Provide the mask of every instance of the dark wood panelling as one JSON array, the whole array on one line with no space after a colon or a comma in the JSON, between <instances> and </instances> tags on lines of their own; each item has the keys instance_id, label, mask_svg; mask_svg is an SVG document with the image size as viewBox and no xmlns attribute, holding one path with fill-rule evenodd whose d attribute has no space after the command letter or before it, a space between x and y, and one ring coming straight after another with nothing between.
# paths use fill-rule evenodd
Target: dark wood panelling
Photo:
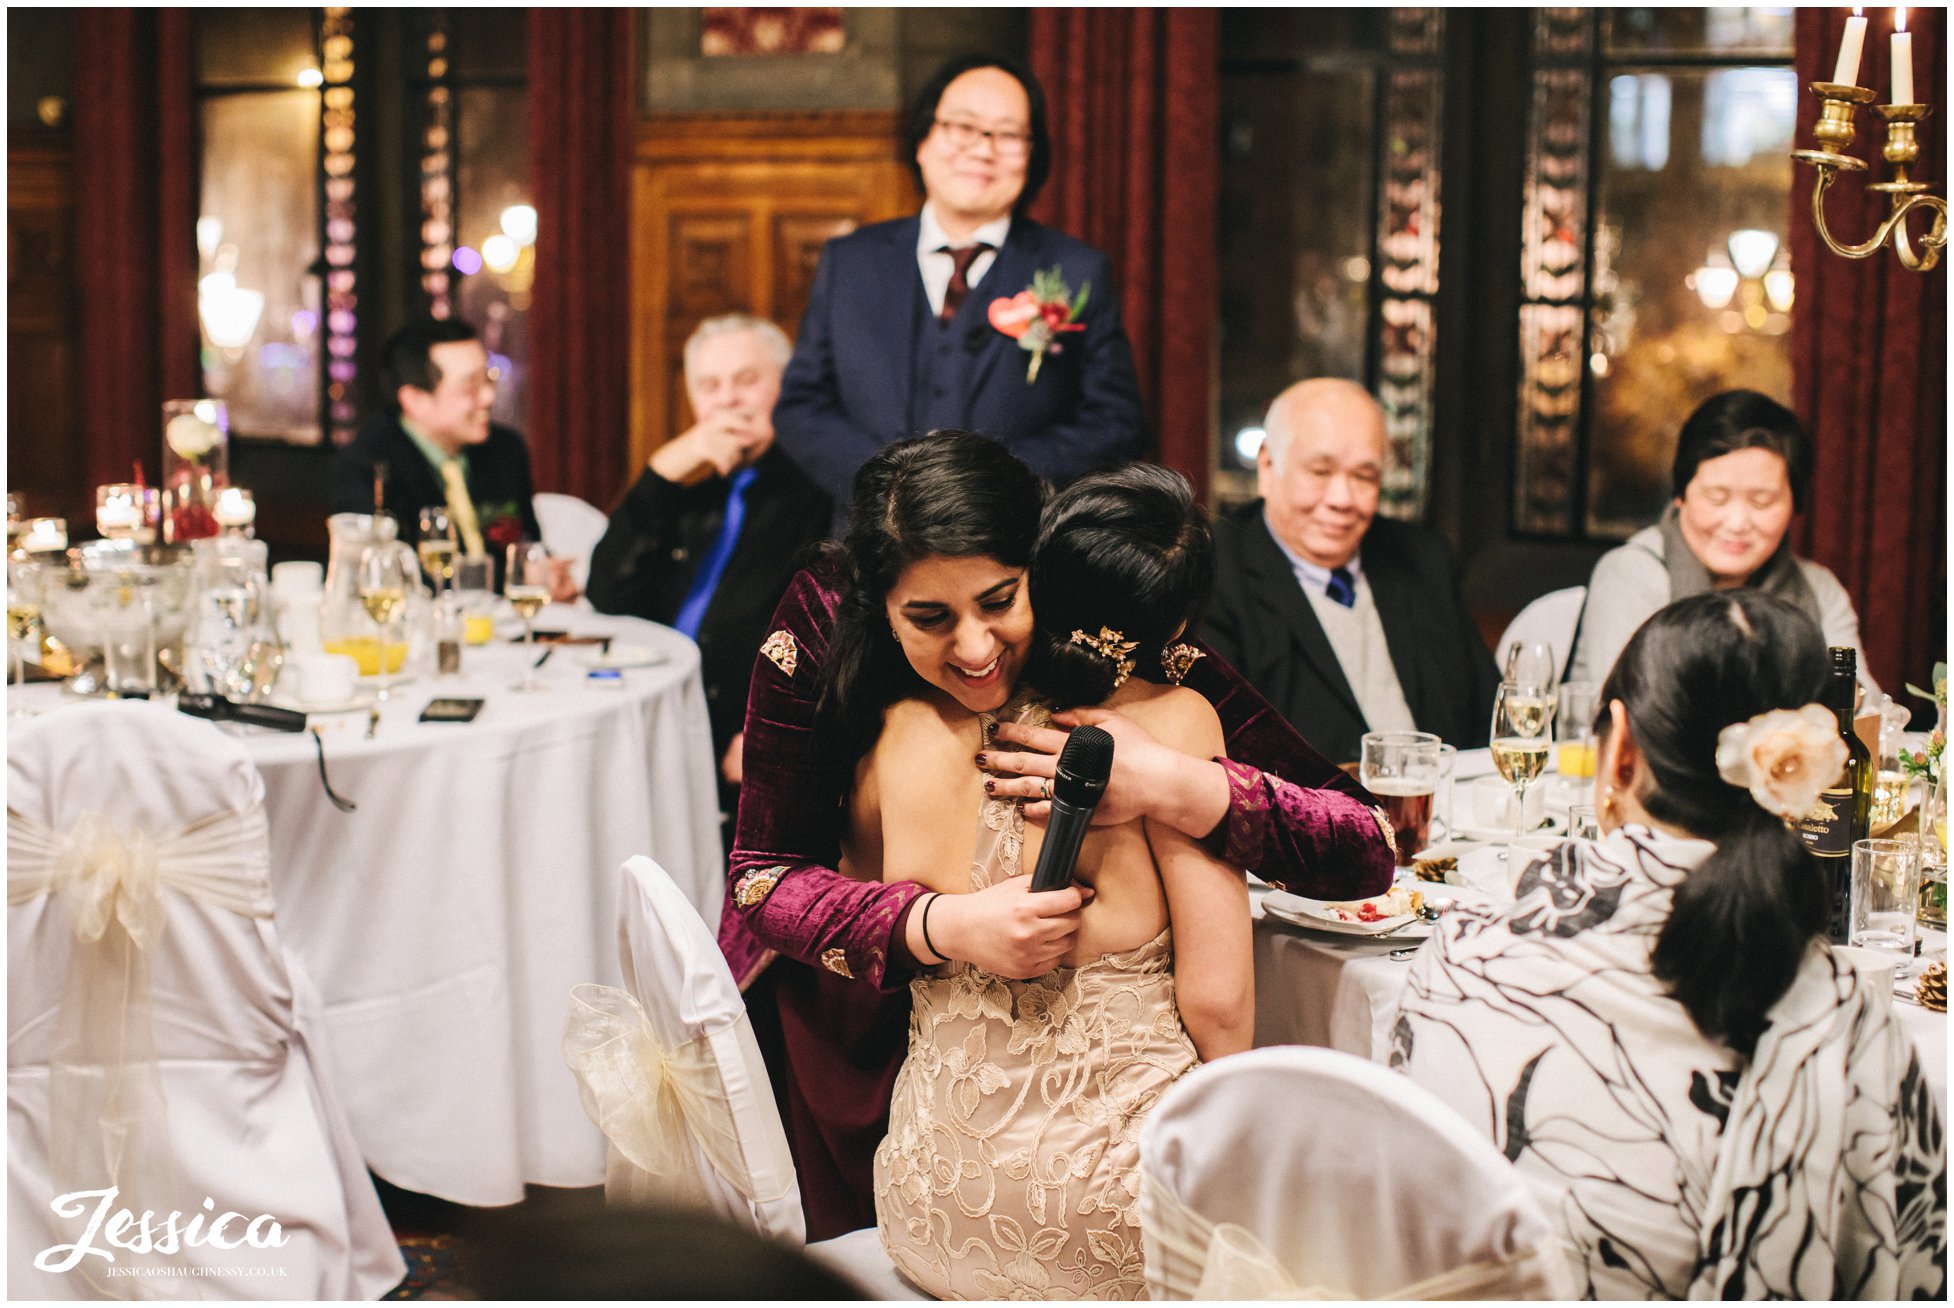
<instances>
[{"instance_id":1,"label":"dark wood panelling","mask_svg":"<svg viewBox=\"0 0 1954 1308\"><path fill-rule=\"evenodd\" d=\"M862 224L907 213L917 201L898 149L898 122L894 113L849 113L672 115L648 119L641 128L633 185L633 365L632 456L634 468L693 420L684 394L682 352L685 339L703 318L740 310L768 317L792 334L803 314L823 243Z\"/></svg>"},{"instance_id":2,"label":"dark wood panelling","mask_svg":"<svg viewBox=\"0 0 1954 1308\"><path fill-rule=\"evenodd\" d=\"M24 495L27 511L82 519L92 508L77 417L75 370L78 356L78 327L73 309L77 296L72 240L72 154L66 147L13 147L8 154L8 490Z\"/></svg>"}]
</instances>

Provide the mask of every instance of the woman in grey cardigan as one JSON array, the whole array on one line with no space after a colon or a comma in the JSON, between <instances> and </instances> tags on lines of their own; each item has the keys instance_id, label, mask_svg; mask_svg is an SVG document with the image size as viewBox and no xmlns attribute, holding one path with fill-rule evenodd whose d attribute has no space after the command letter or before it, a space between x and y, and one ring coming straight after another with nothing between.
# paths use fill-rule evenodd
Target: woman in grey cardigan
<instances>
[{"instance_id":1,"label":"woman in grey cardigan","mask_svg":"<svg viewBox=\"0 0 1954 1308\"><path fill-rule=\"evenodd\" d=\"M1715 589L1750 586L1778 597L1806 614L1820 630L1827 645L1860 648L1858 620L1849 594L1828 568L1793 555L1787 537L1792 516L1806 506L1813 463L1812 440L1790 410L1756 391L1733 389L1700 404L1683 425L1671 469L1676 498L1658 522L1600 558L1592 574L1569 678L1596 684L1605 679L1628 640L1647 618L1673 601ZM1869 699L1880 694L1860 651L1859 678Z\"/></svg>"}]
</instances>

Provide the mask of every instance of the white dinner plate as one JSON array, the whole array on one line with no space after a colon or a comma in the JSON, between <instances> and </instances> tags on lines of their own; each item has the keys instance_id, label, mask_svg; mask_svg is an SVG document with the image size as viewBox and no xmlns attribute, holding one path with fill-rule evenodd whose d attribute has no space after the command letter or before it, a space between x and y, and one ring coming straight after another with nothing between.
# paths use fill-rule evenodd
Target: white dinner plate
<instances>
[{"instance_id":1,"label":"white dinner plate","mask_svg":"<svg viewBox=\"0 0 1954 1308\"><path fill-rule=\"evenodd\" d=\"M1416 914L1405 913L1369 922L1338 916L1338 906L1280 891L1272 891L1262 899L1264 912L1287 922L1314 930L1357 936L1376 936L1388 933L1409 938L1418 938L1429 934L1431 924L1420 920Z\"/></svg>"},{"instance_id":2,"label":"white dinner plate","mask_svg":"<svg viewBox=\"0 0 1954 1308\"><path fill-rule=\"evenodd\" d=\"M614 642L607 653L596 647L588 647L577 656L579 663L592 670L605 669L618 670L654 666L667 662L669 657L665 651L647 646L618 642Z\"/></svg>"},{"instance_id":3,"label":"white dinner plate","mask_svg":"<svg viewBox=\"0 0 1954 1308\"><path fill-rule=\"evenodd\" d=\"M1465 840L1485 844L1510 842L1513 838L1511 827L1507 825L1480 826L1476 824L1462 823L1459 829L1459 836ZM1540 825L1531 831L1520 833L1524 836L1551 836L1565 834L1567 826L1565 812L1558 815L1549 813Z\"/></svg>"}]
</instances>

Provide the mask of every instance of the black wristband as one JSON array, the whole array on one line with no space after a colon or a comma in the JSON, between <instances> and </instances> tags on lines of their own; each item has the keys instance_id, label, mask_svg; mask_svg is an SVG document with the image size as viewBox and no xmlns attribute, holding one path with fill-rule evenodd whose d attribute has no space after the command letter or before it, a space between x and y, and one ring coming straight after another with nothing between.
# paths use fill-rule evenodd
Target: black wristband
<instances>
[{"instance_id":1,"label":"black wristband","mask_svg":"<svg viewBox=\"0 0 1954 1308\"><path fill-rule=\"evenodd\" d=\"M932 894L923 907L921 923L921 932L925 946L936 957L937 963L948 962L948 956L935 946L928 931L928 917L930 909L936 899L941 897L941 892Z\"/></svg>"}]
</instances>

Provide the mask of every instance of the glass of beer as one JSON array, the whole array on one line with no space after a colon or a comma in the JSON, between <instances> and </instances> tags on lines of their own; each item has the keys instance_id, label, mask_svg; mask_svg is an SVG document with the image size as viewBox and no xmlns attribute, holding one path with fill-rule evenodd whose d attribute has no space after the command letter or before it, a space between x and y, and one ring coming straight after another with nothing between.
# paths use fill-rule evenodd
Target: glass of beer
<instances>
[{"instance_id":1,"label":"glass of beer","mask_svg":"<svg viewBox=\"0 0 1954 1308\"><path fill-rule=\"evenodd\" d=\"M1379 801L1393 827L1397 866L1409 866L1414 855L1423 850L1428 842L1434 795L1440 778L1439 737L1425 732L1373 732L1363 735L1359 780Z\"/></svg>"}]
</instances>

